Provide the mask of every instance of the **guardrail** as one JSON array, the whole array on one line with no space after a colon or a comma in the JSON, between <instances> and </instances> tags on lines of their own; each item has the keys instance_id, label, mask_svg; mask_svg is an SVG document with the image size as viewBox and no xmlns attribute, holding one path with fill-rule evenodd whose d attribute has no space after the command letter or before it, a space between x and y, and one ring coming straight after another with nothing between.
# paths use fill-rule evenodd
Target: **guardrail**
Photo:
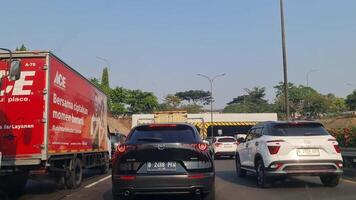
<instances>
[{"instance_id":1,"label":"guardrail","mask_svg":"<svg viewBox=\"0 0 356 200\"><path fill-rule=\"evenodd\" d=\"M344 161L344 176L348 178L351 178L356 180L356 148L341 148L342 152L342 156Z\"/></svg>"}]
</instances>

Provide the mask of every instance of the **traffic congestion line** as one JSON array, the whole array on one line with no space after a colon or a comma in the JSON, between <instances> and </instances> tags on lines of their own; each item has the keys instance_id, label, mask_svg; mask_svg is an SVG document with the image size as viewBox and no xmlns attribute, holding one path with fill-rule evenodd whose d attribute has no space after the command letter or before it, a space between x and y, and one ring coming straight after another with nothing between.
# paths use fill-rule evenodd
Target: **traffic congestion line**
<instances>
[{"instance_id":1,"label":"traffic congestion line","mask_svg":"<svg viewBox=\"0 0 356 200\"><path fill-rule=\"evenodd\" d=\"M104 181L112 177L111 175L108 176L101 179L86 186L84 187L86 188L90 188L98 184L99 183Z\"/></svg>"}]
</instances>

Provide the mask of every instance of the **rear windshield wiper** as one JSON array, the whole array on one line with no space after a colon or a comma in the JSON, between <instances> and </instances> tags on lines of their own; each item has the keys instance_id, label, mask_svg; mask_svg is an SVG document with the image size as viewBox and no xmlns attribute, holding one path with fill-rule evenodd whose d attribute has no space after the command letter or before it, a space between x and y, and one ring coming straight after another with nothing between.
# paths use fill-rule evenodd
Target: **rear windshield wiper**
<instances>
[{"instance_id":1,"label":"rear windshield wiper","mask_svg":"<svg viewBox=\"0 0 356 200\"><path fill-rule=\"evenodd\" d=\"M138 138L137 141L141 141L156 142L162 142L163 141L162 138L150 137L144 137L142 138Z\"/></svg>"}]
</instances>

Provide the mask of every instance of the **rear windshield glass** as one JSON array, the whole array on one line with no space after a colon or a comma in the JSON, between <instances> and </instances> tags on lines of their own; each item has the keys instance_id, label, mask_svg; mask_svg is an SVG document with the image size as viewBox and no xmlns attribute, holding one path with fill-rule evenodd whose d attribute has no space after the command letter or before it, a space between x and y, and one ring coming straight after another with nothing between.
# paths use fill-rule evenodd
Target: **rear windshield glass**
<instances>
[{"instance_id":1,"label":"rear windshield glass","mask_svg":"<svg viewBox=\"0 0 356 200\"><path fill-rule=\"evenodd\" d=\"M177 125L165 126L159 125L161 126L143 126L137 127L131 134L128 143L142 144L147 143L196 143L200 141L198 137L194 131L190 126L182 125Z\"/></svg>"},{"instance_id":2,"label":"rear windshield glass","mask_svg":"<svg viewBox=\"0 0 356 200\"><path fill-rule=\"evenodd\" d=\"M329 134L321 124L317 123L300 123L298 124L278 124L272 125L272 129L271 131L272 135L277 136L306 136L325 135L329 135Z\"/></svg>"},{"instance_id":3,"label":"rear windshield glass","mask_svg":"<svg viewBox=\"0 0 356 200\"><path fill-rule=\"evenodd\" d=\"M219 141L218 142L226 143L235 142L237 141L233 138L221 138L217 140Z\"/></svg>"}]
</instances>

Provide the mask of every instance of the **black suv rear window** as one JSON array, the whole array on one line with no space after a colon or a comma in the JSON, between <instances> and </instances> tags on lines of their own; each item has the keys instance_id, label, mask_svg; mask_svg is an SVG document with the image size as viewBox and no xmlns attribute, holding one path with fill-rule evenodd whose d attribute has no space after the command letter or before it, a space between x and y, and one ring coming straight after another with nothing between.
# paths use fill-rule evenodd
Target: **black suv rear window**
<instances>
[{"instance_id":1,"label":"black suv rear window","mask_svg":"<svg viewBox=\"0 0 356 200\"><path fill-rule=\"evenodd\" d=\"M235 142L237 141L233 138L221 138L217 140L219 141L217 142L228 143Z\"/></svg>"},{"instance_id":2,"label":"black suv rear window","mask_svg":"<svg viewBox=\"0 0 356 200\"><path fill-rule=\"evenodd\" d=\"M136 128L129 136L128 143L140 144L151 143L197 143L200 141L199 137L191 127L186 125L149 125L145 126L141 126Z\"/></svg>"},{"instance_id":3,"label":"black suv rear window","mask_svg":"<svg viewBox=\"0 0 356 200\"><path fill-rule=\"evenodd\" d=\"M272 125L270 134L276 136L308 136L325 135L329 135L329 134L325 129L322 124L318 123L287 123L283 124L276 124Z\"/></svg>"}]
</instances>

